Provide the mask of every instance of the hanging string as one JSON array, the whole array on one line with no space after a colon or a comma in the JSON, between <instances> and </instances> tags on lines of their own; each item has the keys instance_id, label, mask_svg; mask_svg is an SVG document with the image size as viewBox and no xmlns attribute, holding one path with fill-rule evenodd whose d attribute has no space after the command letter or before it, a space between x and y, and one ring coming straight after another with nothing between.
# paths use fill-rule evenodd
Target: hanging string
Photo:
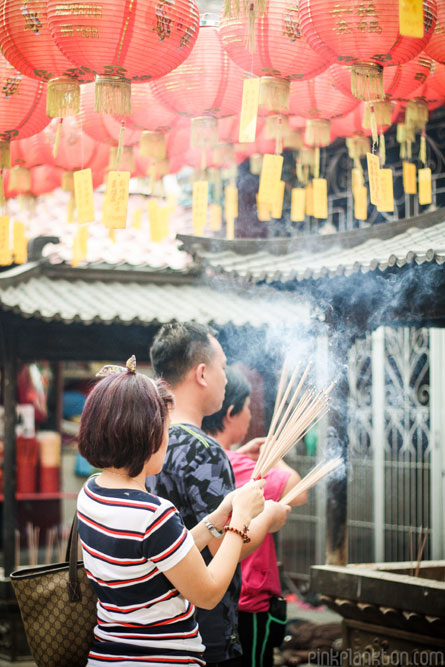
<instances>
[{"instance_id":1,"label":"hanging string","mask_svg":"<svg viewBox=\"0 0 445 667\"><path fill-rule=\"evenodd\" d=\"M52 152L53 157L57 159L58 152L61 136L61 132L62 128L63 118L59 118L59 119L56 130L55 140Z\"/></svg>"},{"instance_id":2,"label":"hanging string","mask_svg":"<svg viewBox=\"0 0 445 667\"><path fill-rule=\"evenodd\" d=\"M385 165L386 161L386 143L384 135L382 131L380 134L379 141L379 152L380 164L381 166Z\"/></svg>"},{"instance_id":3,"label":"hanging string","mask_svg":"<svg viewBox=\"0 0 445 667\"><path fill-rule=\"evenodd\" d=\"M313 171L314 178L319 178L320 170L320 148L318 145L315 149L314 154L314 173Z\"/></svg>"},{"instance_id":4,"label":"hanging string","mask_svg":"<svg viewBox=\"0 0 445 667\"><path fill-rule=\"evenodd\" d=\"M123 120L122 119L119 135L118 145L116 159L116 167L118 170L121 165L122 158L123 154L123 149L125 130L125 121Z\"/></svg>"},{"instance_id":5,"label":"hanging string","mask_svg":"<svg viewBox=\"0 0 445 667\"><path fill-rule=\"evenodd\" d=\"M420 141L419 160L423 163L424 167L426 167L427 156L426 155L426 135L425 130L423 130L420 139Z\"/></svg>"}]
</instances>

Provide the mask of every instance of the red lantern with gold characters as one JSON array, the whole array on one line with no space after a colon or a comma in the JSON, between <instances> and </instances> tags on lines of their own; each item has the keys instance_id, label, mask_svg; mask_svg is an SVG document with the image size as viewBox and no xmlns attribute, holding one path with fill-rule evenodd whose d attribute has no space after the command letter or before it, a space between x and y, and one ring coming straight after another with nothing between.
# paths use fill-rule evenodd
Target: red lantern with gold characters
<instances>
[{"instance_id":1,"label":"red lantern with gold characters","mask_svg":"<svg viewBox=\"0 0 445 667\"><path fill-rule=\"evenodd\" d=\"M409 37L401 35L399 25L399 0L368 0L362 3L355 0L300 0L300 21L302 30L312 48L329 60L350 67L352 74L352 92L357 98L367 101L384 98L385 94L383 84L382 71L385 66L407 63L422 51L433 34L437 13L436 0L423 0L424 32L423 37Z\"/></svg>"},{"instance_id":2,"label":"red lantern with gold characters","mask_svg":"<svg viewBox=\"0 0 445 667\"><path fill-rule=\"evenodd\" d=\"M22 0L9 0L2 3L2 19L0 23L0 48L7 60L20 72L31 78L40 80L48 83L47 112L49 116L56 117L76 114L79 110L80 90L80 83L94 80L94 75L75 66L58 48L50 32L48 21L46 0L34 0L25 4Z\"/></svg>"},{"instance_id":3,"label":"red lantern with gold characters","mask_svg":"<svg viewBox=\"0 0 445 667\"><path fill-rule=\"evenodd\" d=\"M438 0L437 5L437 19L433 35L426 45L425 48L425 53L439 63L440 63L445 65L445 4L442 0Z\"/></svg>"},{"instance_id":4,"label":"red lantern with gold characters","mask_svg":"<svg viewBox=\"0 0 445 667\"><path fill-rule=\"evenodd\" d=\"M186 62L162 78L152 82L151 86L154 93L161 103L183 117L192 118L191 139L192 147L201 148L214 146L217 141L217 118L240 114L243 85L243 80L247 75L228 56L222 47L213 15L204 15L195 47Z\"/></svg>"},{"instance_id":5,"label":"red lantern with gold characters","mask_svg":"<svg viewBox=\"0 0 445 667\"><path fill-rule=\"evenodd\" d=\"M140 0L133 2L118 0L103 0L99 3L81 3L72 1L48 0L48 19L52 35L57 45L67 58L84 71L96 74L96 111L124 114L130 113L130 82L141 83L163 76L180 65L190 55L199 31L199 15L196 0Z\"/></svg>"},{"instance_id":6,"label":"red lantern with gold characters","mask_svg":"<svg viewBox=\"0 0 445 667\"><path fill-rule=\"evenodd\" d=\"M223 8L219 24L219 33L223 46L229 55L239 67L258 76L271 76L293 81L313 78L326 69L328 62L310 47L300 28L298 1L291 3L286 0L267 0L263 13L259 13L254 19L253 28L253 44L249 45L249 32L251 28L251 18L247 12L243 14L235 11L235 7L240 0L231 0L229 9Z\"/></svg>"},{"instance_id":7,"label":"red lantern with gold characters","mask_svg":"<svg viewBox=\"0 0 445 667\"><path fill-rule=\"evenodd\" d=\"M327 146L331 141L330 121L335 118L343 116L349 112L358 105L358 101L349 95L345 95L337 86L333 77L333 66L313 80L291 83L289 110L292 115L299 116L307 119L306 125L305 142L309 147L320 147Z\"/></svg>"},{"instance_id":8,"label":"red lantern with gold characters","mask_svg":"<svg viewBox=\"0 0 445 667\"><path fill-rule=\"evenodd\" d=\"M289 95L289 82L313 78L326 69L329 63L326 58L313 50L302 33L299 24L299 1L290 3L286 0L264 0L263 11L252 12L253 2L249 2L245 12L238 12L239 0L228 0L227 6L223 8L219 25L219 33L223 46L232 60L243 69L262 78L260 92L260 106L272 112L282 113L287 111Z\"/></svg>"},{"instance_id":9,"label":"red lantern with gold characters","mask_svg":"<svg viewBox=\"0 0 445 667\"><path fill-rule=\"evenodd\" d=\"M49 124L50 119L46 114L46 83L30 79L20 73L6 60L0 54L0 80L1 84L0 97L0 167L10 167L9 141L29 137L43 130Z\"/></svg>"}]
</instances>

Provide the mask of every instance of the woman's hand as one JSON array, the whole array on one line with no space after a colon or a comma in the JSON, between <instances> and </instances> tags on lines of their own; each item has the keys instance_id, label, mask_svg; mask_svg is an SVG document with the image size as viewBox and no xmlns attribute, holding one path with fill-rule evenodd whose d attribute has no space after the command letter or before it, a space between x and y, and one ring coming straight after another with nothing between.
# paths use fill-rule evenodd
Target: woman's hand
<instances>
[{"instance_id":1,"label":"woman's hand","mask_svg":"<svg viewBox=\"0 0 445 667\"><path fill-rule=\"evenodd\" d=\"M263 511L264 507L264 497L263 488L266 482L263 478L256 481L250 481L235 491L233 496L232 505L232 521L242 522L243 524L248 526L251 520Z\"/></svg>"},{"instance_id":2,"label":"woman's hand","mask_svg":"<svg viewBox=\"0 0 445 667\"><path fill-rule=\"evenodd\" d=\"M236 451L250 458L255 461L257 461L260 453L260 450L266 439L265 437L258 437L251 440L237 449Z\"/></svg>"},{"instance_id":3,"label":"woman's hand","mask_svg":"<svg viewBox=\"0 0 445 667\"><path fill-rule=\"evenodd\" d=\"M272 500L266 500L264 508L264 513L267 517L269 521L269 528L268 532L271 533L277 532L286 522L289 513L292 508L288 505L283 504Z\"/></svg>"}]
</instances>

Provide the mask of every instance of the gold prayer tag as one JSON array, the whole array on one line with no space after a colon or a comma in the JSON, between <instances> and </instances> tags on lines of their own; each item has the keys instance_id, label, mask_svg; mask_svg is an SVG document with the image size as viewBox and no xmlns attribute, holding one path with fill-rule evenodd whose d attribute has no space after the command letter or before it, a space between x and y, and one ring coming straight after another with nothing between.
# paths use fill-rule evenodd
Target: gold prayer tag
<instances>
[{"instance_id":1,"label":"gold prayer tag","mask_svg":"<svg viewBox=\"0 0 445 667\"><path fill-rule=\"evenodd\" d=\"M198 236L202 234L206 225L207 219L208 191L208 181L195 181L193 185L192 214L192 222L194 234Z\"/></svg>"},{"instance_id":2,"label":"gold prayer tag","mask_svg":"<svg viewBox=\"0 0 445 667\"><path fill-rule=\"evenodd\" d=\"M12 263L12 257L10 245L10 220L9 216L0 216L0 265L4 266L8 265Z\"/></svg>"},{"instance_id":3,"label":"gold prayer tag","mask_svg":"<svg viewBox=\"0 0 445 667\"><path fill-rule=\"evenodd\" d=\"M393 212L394 210L393 178L393 174L391 169L380 169L379 174L379 203L377 209L381 212Z\"/></svg>"},{"instance_id":4,"label":"gold prayer tag","mask_svg":"<svg viewBox=\"0 0 445 667\"><path fill-rule=\"evenodd\" d=\"M354 200L354 215L357 220L367 220L367 205L368 207L367 195L368 191L366 186L362 185L356 187Z\"/></svg>"},{"instance_id":5,"label":"gold prayer tag","mask_svg":"<svg viewBox=\"0 0 445 667\"><path fill-rule=\"evenodd\" d=\"M103 211L103 222L108 229L117 229L126 227L127 210L128 204L129 188L130 172L126 171L110 171L108 175Z\"/></svg>"},{"instance_id":6,"label":"gold prayer tag","mask_svg":"<svg viewBox=\"0 0 445 667\"><path fill-rule=\"evenodd\" d=\"M306 215L311 217L314 216L314 202L313 189L312 182L308 183L305 189L306 193L305 201L306 203L306 207L305 211Z\"/></svg>"},{"instance_id":7,"label":"gold prayer tag","mask_svg":"<svg viewBox=\"0 0 445 667\"><path fill-rule=\"evenodd\" d=\"M283 155L264 154L263 159L260 177L258 196L259 200L263 202L272 202L274 199L276 189L279 185L281 178L283 162Z\"/></svg>"},{"instance_id":8,"label":"gold prayer tag","mask_svg":"<svg viewBox=\"0 0 445 667\"><path fill-rule=\"evenodd\" d=\"M367 155L368 177L369 181L370 197L371 204L378 205L379 201L379 178L380 164L378 156L372 154L368 152Z\"/></svg>"},{"instance_id":9,"label":"gold prayer tag","mask_svg":"<svg viewBox=\"0 0 445 667\"><path fill-rule=\"evenodd\" d=\"M260 82L260 77L243 80L243 90L239 131L239 143L249 143L255 141L256 133L257 116L259 100Z\"/></svg>"},{"instance_id":10,"label":"gold prayer tag","mask_svg":"<svg viewBox=\"0 0 445 667\"><path fill-rule=\"evenodd\" d=\"M291 221L296 222L304 221L305 215L305 200L306 192L304 188L293 188L291 192L291 210L290 217Z\"/></svg>"},{"instance_id":11,"label":"gold prayer tag","mask_svg":"<svg viewBox=\"0 0 445 667\"><path fill-rule=\"evenodd\" d=\"M423 0L399 0L399 25L400 35L417 38L423 39L424 35L424 21Z\"/></svg>"},{"instance_id":12,"label":"gold prayer tag","mask_svg":"<svg viewBox=\"0 0 445 667\"><path fill-rule=\"evenodd\" d=\"M238 189L233 185L228 184L225 188L225 221L232 220L238 217Z\"/></svg>"},{"instance_id":13,"label":"gold prayer tag","mask_svg":"<svg viewBox=\"0 0 445 667\"><path fill-rule=\"evenodd\" d=\"M271 217L279 220L282 216L282 211L283 203L285 188L285 182L281 180L280 181L275 191L275 195L272 202L271 211Z\"/></svg>"},{"instance_id":14,"label":"gold prayer tag","mask_svg":"<svg viewBox=\"0 0 445 667\"><path fill-rule=\"evenodd\" d=\"M209 208L210 208L210 231L217 231L221 230L222 226L222 207L217 204L211 204Z\"/></svg>"},{"instance_id":15,"label":"gold prayer tag","mask_svg":"<svg viewBox=\"0 0 445 667\"><path fill-rule=\"evenodd\" d=\"M416 164L404 161L403 164L403 182L404 192L407 194L416 194L417 190L416 175Z\"/></svg>"},{"instance_id":16,"label":"gold prayer tag","mask_svg":"<svg viewBox=\"0 0 445 667\"><path fill-rule=\"evenodd\" d=\"M74 172L74 186L78 223L84 223L94 221L95 217L93 193L92 173L90 168Z\"/></svg>"},{"instance_id":17,"label":"gold prayer tag","mask_svg":"<svg viewBox=\"0 0 445 667\"><path fill-rule=\"evenodd\" d=\"M25 224L20 221L13 221L13 250L14 260L16 264L22 264L26 263L27 259L27 240L25 236Z\"/></svg>"},{"instance_id":18,"label":"gold prayer tag","mask_svg":"<svg viewBox=\"0 0 445 667\"><path fill-rule=\"evenodd\" d=\"M313 195L314 217L321 219L327 219L328 215L327 181L326 179L322 178L314 178L312 182L313 186Z\"/></svg>"},{"instance_id":19,"label":"gold prayer tag","mask_svg":"<svg viewBox=\"0 0 445 667\"><path fill-rule=\"evenodd\" d=\"M431 168L424 168L418 170L419 182L419 205L428 205L432 203L432 189Z\"/></svg>"}]
</instances>

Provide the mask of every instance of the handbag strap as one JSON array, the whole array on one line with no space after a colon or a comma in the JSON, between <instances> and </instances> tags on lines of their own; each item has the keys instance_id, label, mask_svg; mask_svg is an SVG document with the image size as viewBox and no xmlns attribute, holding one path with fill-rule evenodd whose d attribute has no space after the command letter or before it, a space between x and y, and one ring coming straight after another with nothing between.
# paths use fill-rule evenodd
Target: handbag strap
<instances>
[{"instance_id":1,"label":"handbag strap","mask_svg":"<svg viewBox=\"0 0 445 667\"><path fill-rule=\"evenodd\" d=\"M65 559L69 562L69 569L68 592L70 602L77 602L81 600L81 592L78 574L78 562L77 558L78 546L78 522L77 511L76 509L74 516L68 541Z\"/></svg>"}]
</instances>

